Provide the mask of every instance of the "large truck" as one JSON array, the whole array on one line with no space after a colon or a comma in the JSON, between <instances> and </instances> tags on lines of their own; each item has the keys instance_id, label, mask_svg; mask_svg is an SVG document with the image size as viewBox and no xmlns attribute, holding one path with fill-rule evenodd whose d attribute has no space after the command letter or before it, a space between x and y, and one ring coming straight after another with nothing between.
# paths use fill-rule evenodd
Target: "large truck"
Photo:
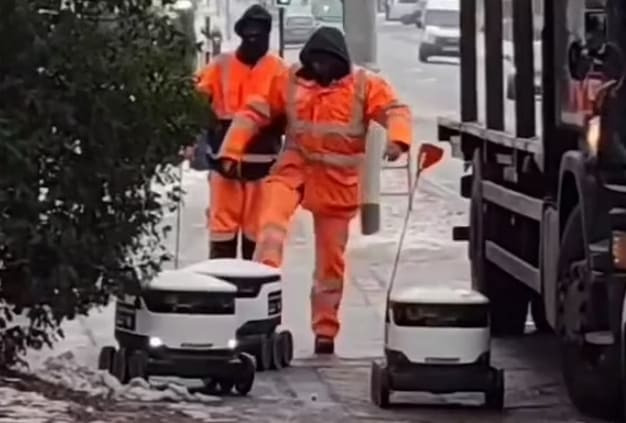
<instances>
[{"instance_id":1,"label":"large truck","mask_svg":"<svg viewBox=\"0 0 626 423\"><path fill-rule=\"evenodd\" d=\"M471 174L461 177L461 196L470 199L469 226L454 228L453 238L468 241L473 286L490 297L492 330L495 336L522 336L530 306L537 328L553 332L559 341L563 376L571 401L584 413L607 418L623 417L626 380L626 93L623 83L625 65L623 51L626 47L626 0L542 0L541 59L541 90L534 89L533 10L538 0L484 0L479 10L476 0L460 0L461 52L460 120L441 117L438 122L439 140L451 143L453 155L471 164ZM514 130L505 131L503 67L503 9L511 8L516 89ZM480 60L484 60L484 116L479 119L477 71Z\"/></svg>"}]
</instances>

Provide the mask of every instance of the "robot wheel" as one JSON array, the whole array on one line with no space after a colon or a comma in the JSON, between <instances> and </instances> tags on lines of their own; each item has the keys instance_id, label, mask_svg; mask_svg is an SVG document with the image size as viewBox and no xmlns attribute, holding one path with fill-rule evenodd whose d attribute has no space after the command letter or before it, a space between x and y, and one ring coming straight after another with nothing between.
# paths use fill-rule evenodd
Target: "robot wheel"
<instances>
[{"instance_id":1,"label":"robot wheel","mask_svg":"<svg viewBox=\"0 0 626 423\"><path fill-rule=\"evenodd\" d=\"M505 389L504 372L502 369L498 369L495 375L492 387L485 393L485 407L489 409L497 411L501 411L504 407L504 399Z\"/></svg>"},{"instance_id":2,"label":"robot wheel","mask_svg":"<svg viewBox=\"0 0 626 423\"><path fill-rule=\"evenodd\" d=\"M383 365L376 361L374 361L371 366L370 383L370 391L371 401L377 406L384 409L389 407L390 403L390 379L388 369Z\"/></svg>"}]
</instances>

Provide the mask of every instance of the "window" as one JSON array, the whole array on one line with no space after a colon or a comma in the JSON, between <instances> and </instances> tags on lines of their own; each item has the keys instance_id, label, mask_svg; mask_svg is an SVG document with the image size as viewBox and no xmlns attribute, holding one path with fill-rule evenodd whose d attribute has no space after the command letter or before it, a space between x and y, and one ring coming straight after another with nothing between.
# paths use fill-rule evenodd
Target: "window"
<instances>
[{"instance_id":1,"label":"window","mask_svg":"<svg viewBox=\"0 0 626 423\"><path fill-rule=\"evenodd\" d=\"M426 26L434 26L448 28L460 28L460 16L459 11L453 10L441 10L429 9L426 10L424 22Z\"/></svg>"},{"instance_id":2,"label":"window","mask_svg":"<svg viewBox=\"0 0 626 423\"><path fill-rule=\"evenodd\" d=\"M156 313L197 314L226 315L234 314L235 310L235 294L223 293L189 292L169 291L151 290L143 293L143 299L149 311Z\"/></svg>"},{"instance_id":3,"label":"window","mask_svg":"<svg viewBox=\"0 0 626 423\"><path fill-rule=\"evenodd\" d=\"M488 306L481 304L418 304L392 303L391 306L394 322L399 326L428 327L484 328L488 326Z\"/></svg>"}]
</instances>

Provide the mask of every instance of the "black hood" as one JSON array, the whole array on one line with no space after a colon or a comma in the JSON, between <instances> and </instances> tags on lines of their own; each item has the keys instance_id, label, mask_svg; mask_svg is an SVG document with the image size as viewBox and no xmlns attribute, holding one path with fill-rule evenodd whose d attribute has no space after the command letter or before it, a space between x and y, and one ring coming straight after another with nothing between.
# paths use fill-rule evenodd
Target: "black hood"
<instances>
[{"instance_id":1,"label":"black hood","mask_svg":"<svg viewBox=\"0 0 626 423\"><path fill-rule=\"evenodd\" d=\"M235 33L241 37L241 30L245 23L251 21L262 24L266 29L267 33L271 32L272 24L272 17L270 13L262 6L258 4L254 4L247 9L237 21L234 26Z\"/></svg>"},{"instance_id":2,"label":"black hood","mask_svg":"<svg viewBox=\"0 0 626 423\"><path fill-rule=\"evenodd\" d=\"M347 46L344 35L336 28L322 26L313 33L302 49L299 57L302 64L306 66L309 61L308 58L311 53L326 53L331 54L345 62L349 67L351 62Z\"/></svg>"}]
</instances>

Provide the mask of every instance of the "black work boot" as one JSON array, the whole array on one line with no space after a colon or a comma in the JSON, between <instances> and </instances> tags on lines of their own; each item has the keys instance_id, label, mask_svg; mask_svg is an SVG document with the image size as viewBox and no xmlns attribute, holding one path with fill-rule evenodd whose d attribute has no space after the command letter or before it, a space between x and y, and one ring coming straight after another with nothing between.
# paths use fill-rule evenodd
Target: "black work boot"
<instances>
[{"instance_id":1,"label":"black work boot","mask_svg":"<svg viewBox=\"0 0 626 423\"><path fill-rule=\"evenodd\" d=\"M334 354L334 341L332 338L324 336L316 336L315 341L315 354Z\"/></svg>"},{"instance_id":2,"label":"black work boot","mask_svg":"<svg viewBox=\"0 0 626 423\"><path fill-rule=\"evenodd\" d=\"M243 259L248 260L252 260L253 256L256 246L256 242L252 240L251 240L245 236L242 236L242 255Z\"/></svg>"},{"instance_id":3,"label":"black work boot","mask_svg":"<svg viewBox=\"0 0 626 423\"><path fill-rule=\"evenodd\" d=\"M214 241L210 242L209 249L209 259L228 258L237 258L237 249L238 245L237 238L234 239L227 241Z\"/></svg>"}]
</instances>

